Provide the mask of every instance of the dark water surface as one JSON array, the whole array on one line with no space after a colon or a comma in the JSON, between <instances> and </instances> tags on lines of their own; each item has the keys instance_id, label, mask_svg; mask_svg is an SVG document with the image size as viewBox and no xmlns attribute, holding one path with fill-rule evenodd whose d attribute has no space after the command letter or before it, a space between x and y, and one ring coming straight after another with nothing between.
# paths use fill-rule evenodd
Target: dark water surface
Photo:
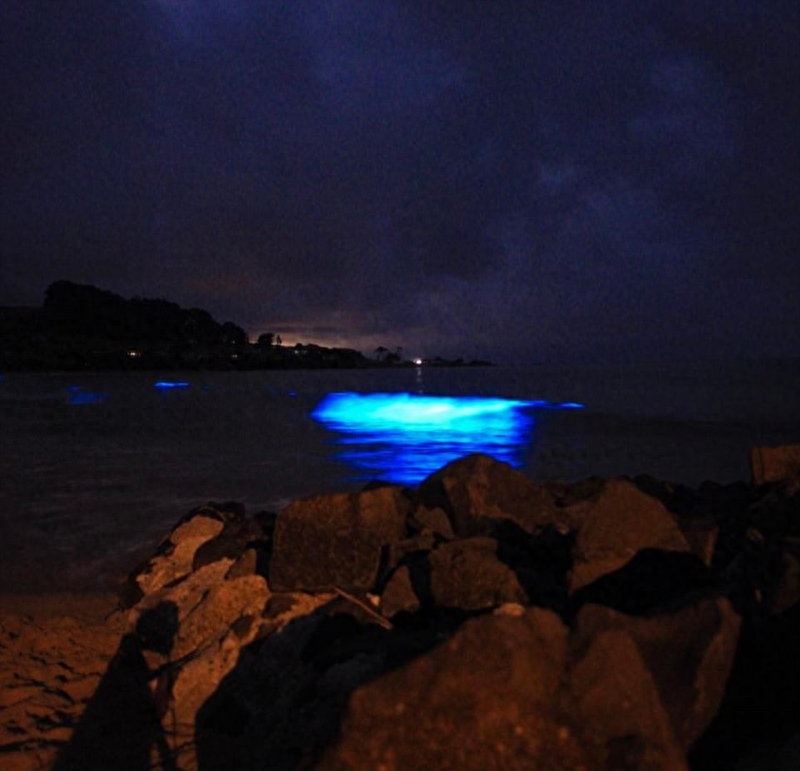
<instances>
[{"instance_id":1,"label":"dark water surface","mask_svg":"<svg viewBox=\"0 0 800 771\"><path fill-rule=\"evenodd\" d=\"M641 473L694 485L707 478L723 482L747 478L750 445L800 441L800 362L789 362L626 367L441 369L200 373L5 374L0 386L0 591L109 586L189 508L210 500L243 500L250 510L277 509L294 496L359 487L370 476L410 481L452 451L488 449L511 460L536 481ZM378 421L353 433L341 433L342 425L326 424L310 415L328 394L338 393L448 396L437 422L405 426ZM475 406L488 412L485 423L473 423ZM186 382L178 388L155 388L155 381ZM566 402L584 403L585 409L550 409ZM516 401L508 408L490 398ZM427 402L427 410L440 410L436 403ZM464 403L458 397L482 397ZM404 467L411 477L396 475Z\"/></svg>"}]
</instances>

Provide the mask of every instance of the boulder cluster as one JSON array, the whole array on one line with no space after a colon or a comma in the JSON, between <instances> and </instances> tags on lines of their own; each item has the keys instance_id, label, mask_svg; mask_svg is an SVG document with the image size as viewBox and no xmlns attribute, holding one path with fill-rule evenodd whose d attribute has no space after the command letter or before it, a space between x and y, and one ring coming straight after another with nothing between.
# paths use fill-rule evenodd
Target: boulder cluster
<instances>
[{"instance_id":1,"label":"boulder cluster","mask_svg":"<svg viewBox=\"0 0 800 771\"><path fill-rule=\"evenodd\" d=\"M536 485L518 471L483 454L468 456L443 467L414 489L372 483L360 492L322 495L293 501L280 512L248 515L240 504L208 504L183 517L148 562L130 574L119 595L130 627L108 674L136 666L149 696L152 722L145 743L150 766L344 771L654 769L782 768L800 756L800 448L760 449L753 482L686 488L645 477L585 480L572 485ZM73 756L87 758L91 741L77 746L93 729L85 725L72 744Z\"/></svg>"}]
</instances>

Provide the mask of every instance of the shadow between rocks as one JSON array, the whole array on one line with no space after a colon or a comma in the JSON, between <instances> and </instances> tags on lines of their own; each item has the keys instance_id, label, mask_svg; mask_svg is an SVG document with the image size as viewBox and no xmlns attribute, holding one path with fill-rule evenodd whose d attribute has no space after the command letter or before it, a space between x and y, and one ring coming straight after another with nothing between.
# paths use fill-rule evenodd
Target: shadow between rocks
<instances>
[{"instance_id":1,"label":"shadow between rocks","mask_svg":"<svg viewBox=\"0 0 800 771\"><path fill-rule=\"evenodd\" d=\"M337 739L350 695L359 687L404 664L446 640L471 615L462 611L440 611L397 615L390 631L372 623L348 602L336 600L309 615L292 620L284 629L241 649L235 668L228 674L198 712L195 727L197 762L199 771L216 771L220 769L266 769L281 771L312 768L325 749Z\"/></svg>"},{"instance_id":2,"label":"shadow between rocks","mask_svg":"<svg viewBox=\"0 0 800 771\"><path fill-rule=\"evenodd\" d=\"M784 613L758 621L745 617L736 655L722 704L714 720L689 754L691 771L725 771L729 769L781 769L798 768L800 727L800 659L796 642L800 639L800 604L796 604ZM796 745L789 758L782 758L782 751L792 743Z\"/></svg>"},{"instance_id":3,"label":"shadow between rocks","mask_svg":"<svg viewBox=\"0 0 800 771\"><path fill-rule=\"evenodd\" d=\"M102 679L79 721L70 740L60 752L54 765L54 771L141 771L152 768L155 760L166 771L176 768L171 757L156 701L150 687L154 674L148 666L143 651L148 648L167 653L179 625L177 607L172 602L164 602L141 616L135 632L124 635Z\"/></svg>"}]
</instances>

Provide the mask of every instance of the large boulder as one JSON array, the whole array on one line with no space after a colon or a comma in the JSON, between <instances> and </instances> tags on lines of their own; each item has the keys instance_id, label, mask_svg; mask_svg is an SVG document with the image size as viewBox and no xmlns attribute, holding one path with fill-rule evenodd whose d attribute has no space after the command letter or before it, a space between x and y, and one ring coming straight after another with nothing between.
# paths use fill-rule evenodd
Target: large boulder
<instances>
[{"instance_id":1,"label":"large boulder","mask_svg":"<svg viewBox=\"0 0 800 771\"><path fill-rule=\"evenodd\" d=\"M181 620L171 653L173 657L179 659L196 653L223 637L231 629L236 628L238 639L245 644L254 638L260 624L260 619L269 595L265 579L255 574L221 582L208 588L201 601L188 612Z\"/></svg>"},{"instance_id":2,"label":"large boulder","mask_svg":"<svg viewBox=\"0 0 800 771\"><path fill-rule=\"evenodd\" d=\"M571 665L568 680L569 697L574 722L580 729L583 740L595 765L590 768L607 769L635 769L639 771L687 771L685 756L673 730L669 717L660 700L656 683L632 637L621 629L609 629L600 632L590 640L583 655Z\"/></svg>"},{"instance_id":3,"label":"large boulder","mask_svg":"<svg viewBox=\"0 0 800 771\"><path fill-rule=\"evenodd\" d=\"M337 744L330 748L316 768L325 771L345 769L349 771L411 771L452 768L464 771L524 771L533 768L564 770L588 766L580 745L559 711L559 693L566 659L568 630L554 613L546 610L530 609L521 616L495 614L468 621L443 645L357 690L350 699Z\"/></svg>"},{"instance_id":4,"label":"large boulder","mask_svg":"<svg viewBox=\"0 0 800 771\"><path fill-rule=\"evenodd\" d=\"M132 571L119 589L120 604L122 608L133 607L147 595L151 595L166 586L188 575L193 570L195 556L200 547L220 535L224 529L228 513L216 508L212 503L191 511L179 520L173 529L162 541L151 558Z\"/></svg>"},{"instance_id":5,"label":"large boulder","mask_svg":"<svg viewBox=\"0 0 800 771\"><path fill-rule=\"evenodd\" d=\"M333 494L295 500L280 512L275 527L272 557L269 572L269 585L275 591L323 591L338 588L354 591L371 591L376 583L383 547L401 540L405 534L409 502L399 487L384 486L354 494Z\"/></svg>"},{"instance_id":6,"label":"large boulder","mask_svg":"<svg viewBox=\"0 0 800 771\"><path fill-rule=\"evenodd\" d=\"M195 553L192 564L194 570L221 559L226 558L237 560L249 548L267 550L269 543L269 539L256 519L243 517L223 523L223 529L213 538L202 544Z\"/></svg>"},{"instance_id":7,"label":"large boulder","mask_svg":"<svg viewBox=\"0 0 800 771\"><path fill-rule=\"evenodd\" d=\"M494 539L485 537L475 537L443 544L429 554L431 600L436 606L469 610L480 610L499 606L505 603L527 603L527 597L514 571L496 557L498 545Z\"/></svg>"},{"instance_id":8,"label":"large boulder","mask_svg":"<svg viewBox=\"0 0 800 771\"><path fill-rule=\"evenodd\" d=\"M639 551L646 548L688 552L690 548L674 519L660 502L644 493L628 479L609 479L586 514L577 535L573 551L573 566L568 579L570 592L574 592L605 574L615 571L626 563Z\"/></svg>"},{"instance_id":9,"label":"large boulder","mask_svg":"<svg viewBox=\"0 0 800 771\"><path fill-rule=\"evenodd\" d=\"M754 484L759 485L778 482L800 482L800 444L796 445L768 446L753 447L750 453L751 473Z\"/></svg>"},{"instance_id":10,"label":"large boulder","mask_svg":"<svg viewBox=\"0 0 800 771\"><path fill-rule=\"evenodd\" d=\"M510 465L481 454L473 454L452 462L425 479L419 486L417 500L419 505L430 509L441 508L447 513L456 536L463 537L485 534L495 520L510 519L528 532L555 521L556 513L551 496Z\"/></svg>"},{"instance_id":11,"label":"large boulder","mask_svg":"<svg viewBox=\"0 0 800 771\"><path fill-rule=\"evenodd\" d=\"M661 702L669 716L674 733L684 750L688 750L707 727L718 711L735 656L741 621L728 600L721 598L709 598L675 612L645 617L634 617L597 605L584 606L577 617L571 642L575 649L588 648L599 635L610 630L621 630L635 642L640 656L657 687Z\"/></svg>"},{"instance_id":12,"label":"large boulder","mask_svg":"<svg viewBox=\"0 0 800 771\"><path fill-rule=\"evenodd\" d=\"M270 595L265 578L252 574L225 580L225 576L232 564L232 559L222 559L200 568L176 583L144 598L129 614L146 661L153 672L160 672L159 682L153 684L169 708L169 719L190 727L200 707L236 663L239 649L255 639L262 625L262 617Z\"/></svg>"}]
</instances>

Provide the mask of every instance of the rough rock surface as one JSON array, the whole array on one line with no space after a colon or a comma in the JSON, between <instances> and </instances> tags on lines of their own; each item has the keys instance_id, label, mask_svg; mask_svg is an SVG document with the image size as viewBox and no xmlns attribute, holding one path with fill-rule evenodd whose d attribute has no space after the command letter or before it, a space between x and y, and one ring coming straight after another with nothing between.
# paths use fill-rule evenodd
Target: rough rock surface
<instances>
[{"instance_id":1,"label":"rough rock surface","mask_svg":"<svg viewBox=\"0 0 800 771\"><path fill-rule=\"evenodd\" d=\"M505 603L527 603L527 597L515 573L496 556L498 545L494 539L483 537L472 537L441 545L429 554L430 576L430 592L434 605L445 608L460 608L466 610L478 610L497 607Z\"/></svg>"},{"instance_id":2,"label":"rough rock surface","mask_svg":"<svg viewBox=\"0 0 800 771\"><path fill-rule=\"evenodd\" d=\"M670 718L673 730L683 749L689 749L717 713L732 666L738 640L741 619L725 598L704 600L675 612L646 617L635 617L596 605L583 606L574 624L573 647L579 650L588 646L600 633L609 630L622 630L636 643L640 655L658 688L662 703Z\"/></svg>"},{"instance_id":3,"label":"rough rock surface","mask_svg":"<svg viewBox=\"0 0 800 771\"><path fill-rule=\"evenodd\" d=\"M279 513L275 529L273 551L269 572L269 586L275 591L322 591L337 588L359 591L371 590L376 581L383 547L404 538L409 504L399 487L386 486L354 494L332 494L294 501Z\"/></svg>"},{"instance_id":4,"label":"rough rock surface","mask_svg":"<svg viewBox=\"0 0 800 771\"><path fill-rule=\"evenodd\" d=\"M467 622L450 640L430 653L356 691L350 701L338 744L327 753L317 768L331 771L335 769L403 771L452 768L467 771L530 770L532 758L552 758L541 769L578 769L587 759L570 726L559 714L560 681L566 663L568 630L553 612L533 608L520 617L494 614Z\"/></svg>"},{"instance_id":5,"label":"rough rock surface","mask_svg":"<svg viewBox=\"0 0 800 771\"><path fill-rule=\"evenodd\" d=\"M418 503L429 508L442 508L450 519L455 534L461 538L485 533L492 520L510 519L529 532L540 526L552 523L555 518L555 510L550 496L521 473L510 466L485 455L473 454L452 462L422 482L418 491Z\"/></svg>"},{"instance_id":6,"label":"rough rock surface","mask_svg":"<svg viewBox=\"0 0 800 771\"><path fill-rule=\"evenodd\" d=\"M588 512L578 532L573 554L574 562L569 579L569 590L574 592L605 574L615 571L627 562L640 550L646 548L680 551L689 551L689 546L674 519L659 501L645 494L630 481L623 479L613 479L608 481Z\"/></svg>"},{"instance_id":7,"label":"rough rock surface","mask_svg":"<svg viewBox=\"0 0 800 771\"><path fill-rule=\"evenodd\" d=\"M778 482L800 482L800 444L774 447L760 446L752 448L750 456L752 478L755 485Z\"/></svg>"},{"instance_id":8,"label":"rough rock surface","mask_svg":"<svg viewBox=\"0 0 800 771\"><path fill-rule=\"evenodd\" d=\"M643 771L683 771L687 768L682 750L672 730L669 718L660 700L655 682L644 661L634 640L622 630L613 629L600 632L590 642L585 654L572 665L569 674L569 689L574 711L573 719L580 727L589 756L593 758L595 768L610 768L639 769Z\"/></svg>"},{"instance_id":9,"label":"rough rock surface","mask_svg":"<svg viewBox=\"0 0 800 771\"><path fill-rule=\"evenodd\" d=\"M408 565L401 565L392 575L382 593L380 606L381 612L386 618L391 618L401 612L414 612L420 609L420 602L414 590Z\"/></svg>"},{"instance_id":10,"label":"rough rock surface","mask_svg":"<svg viewBox=\"0 0 800 771\"><path fill-rule=\"evenodd\" d=\"M195 564L197 553L207 544L221 541L227 545L230 539L223 536L233 530L238 534L245 519L245 511L243 505L233 502L220 504L210 503L192 510L179 520L173 529L161 542L152 558L131 572L120 590L120 603L123 608L131 607L139 602L143 596L151 594L186 576L202 564ZM250 525L250 536L254 530Z\"/></svg>"}]
</instances>

